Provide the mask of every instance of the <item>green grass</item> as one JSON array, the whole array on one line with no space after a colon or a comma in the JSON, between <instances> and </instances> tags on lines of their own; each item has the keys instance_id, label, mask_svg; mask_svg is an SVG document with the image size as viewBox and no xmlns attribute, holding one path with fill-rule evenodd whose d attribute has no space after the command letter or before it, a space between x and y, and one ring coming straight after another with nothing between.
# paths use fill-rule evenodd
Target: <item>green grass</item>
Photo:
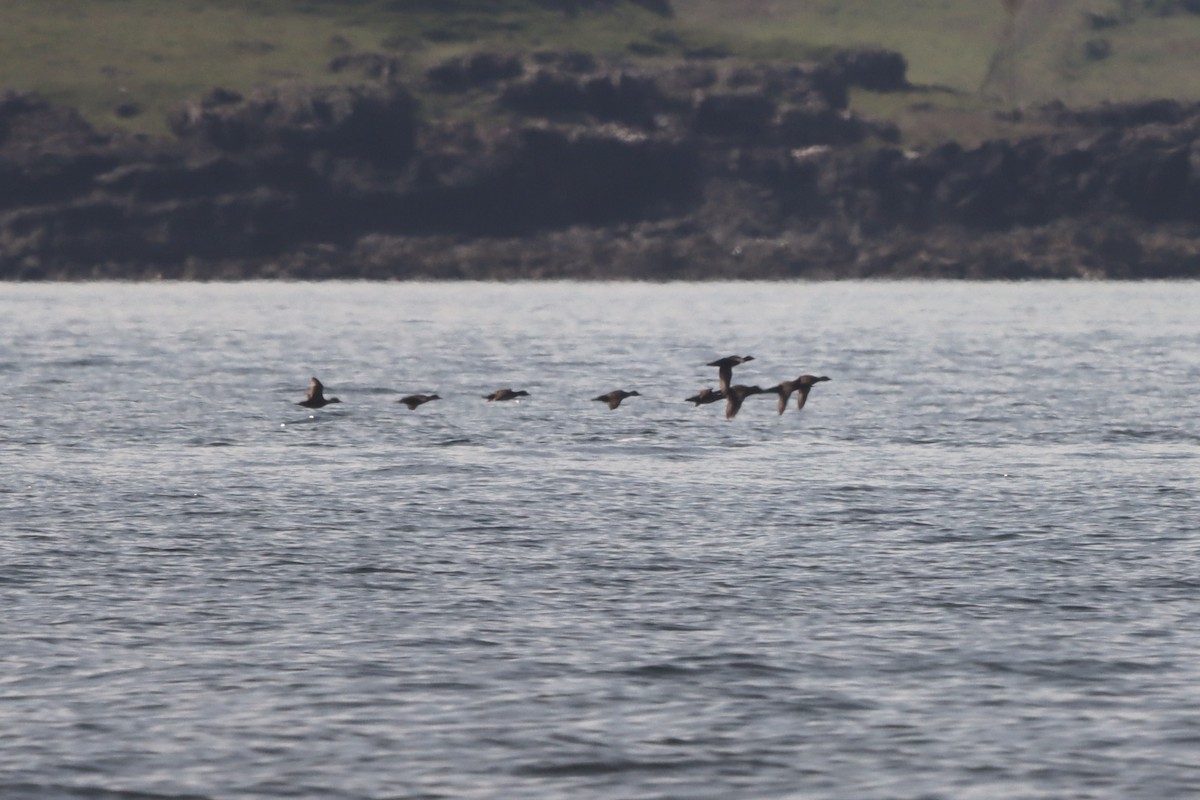
<instances>
[{"instance_id":1,"label":"green grass","mask_svg":"<svg viewBox=\"0 0 1200 800\"><path fill-rule=\"evenodd\" d=\"M64 0L5 0L0 37L0 86L37 91L56 101L78 107L91 121L103 125L120 124L112 111L120 102L138 102L147 112L128 124L153 131L163 130L166 110L217 85L241 89L286 79L330 79L323 68L332 54L330 36L341 35L355 47L376 48L376 32L368 27L310 15L265 15L194 2L158 2L151 0Z\"/></svg>"},{"instance_id":2,"label":"green grass","mask_svg":"<svg viewBox=\"0 0 1200 800\"><path fill-rule=\"evenodd\" d=\"M354 81L359 76L328 74L327 61L341 51L389 51L401 59L403 78L415 78L431 63L457 53L485 48L521 51L570 48L629 56L631 44L667 41L664 31L683 44L665 46L664 58L675 58L688 47L718 46L746 59L808 60L834 47L883 46L905 53L914 83L946 87L954 92L878 96L856 92L855 108L895 120L917 141L933 140L958 130L969 138L983 136L999 100L978 95L1005 24L999 0L674 0L677 16L669 21L627 4L612 12L569 15L548 11L532 0L55 0L4 0L0 6L0 89L32 90L81 110L94 124L161 133L169 109L218 85L241 90L276 81ZM1028 0L1017 26L1016 74L1011 82L1018 103L1041 102L1058 96L1074 104L1157 96L1200 99L1200 17L1149 18L1100 32L1086 30L1081 11L1111 6L1106 0ZM1112 55L1105 60L1087 60L1083 43L1097 35L1109 39ZM145 112L126 121L114 115L116 105L137 102Z\"/></svg>"},{"instance_id":3,"label":"green grass","mask_svg":"<svg viewBox=\"0 0 1200 800\"><path fill-rule=\"evenodd\" d=\"M777 41L803 42L812 47L882 46L905 53L910 65L910 79L915 83L944 85L964 90L974 90L981 82L1005 21L999 1L993 0L776 0L717 2L713 0L674 0L681 27L723 31L745 42L756 42L764 46Z\"/></svg>"},{"instance_id":4,"label":"green grass","mask_svg":"<svg viewBox=\"0 0 1200 800\"><path fill-rule=\"evenodd\" d=\"M1041 62L1032 64L1026 74L1029 96L1035 100L1051 99L1046 92L1037 92L1035 78L1040 70L1048 68L1064 77L1054 94L1074 105L1092 104L1105 100L1132 100L1149 96L1196 100L1200 99L1200 16L1184 15L1170 18L1143 18L1133 24L1099 32L1090 32L1089 37L1105 37L1111 45L1111 56L1099 61L1088 61L1083 54L1084 37L1074 37L1067 48L1042 48Z\"/></svg>"},{"instance_id":5,"label":"green grass","mask_svg":"<svg viewBox=\"0 0 1200 800\"><path fill-rule=\"evenodd\" d=\"M330 82L340 79L327 71L328 60L340 51L390 52L400 57L411 78L430 63L457 53L486 47L519 50L572 47L601 52L624 52L631 42L646 38L663 20L639 9L622 9L610 14L586 14L573 17L546 12L529 3L507 3L505 14L480 12L487 2L445 2L438 8L455 7L455 12L429 11L430 3L365 0L333 2L186 0L4 0L0 15L0 88L36 91L55 101L74 106L96 124L122 126L153 132L165 131L165 113L180 103L217 85L244 91L260 84L291 80ZM146 108L143 116L121 121L112 109L131 100ZM340 80L358 80L353 73Z\"/></svg>"}]
</instances>

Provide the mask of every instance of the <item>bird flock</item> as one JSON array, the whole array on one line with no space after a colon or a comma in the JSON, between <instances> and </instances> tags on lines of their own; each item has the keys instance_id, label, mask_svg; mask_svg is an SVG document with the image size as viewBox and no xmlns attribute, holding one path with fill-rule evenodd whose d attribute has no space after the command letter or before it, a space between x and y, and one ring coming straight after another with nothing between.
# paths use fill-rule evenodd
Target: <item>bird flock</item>
<instances>
[{"instance_id":1,"label":"bird flock","mask_svg":"<svg viewBox=\"0 0 1200 800\"><path fill-rule=\"evenodd\" d=\"M756 385L731 384L733 368L755 359L750 355L732 355L710 362L706 366L718 368L719 389L706 387L684 400L698 406L726 400L725 417L730 420L736 416L746 398L758 394L774 394L778 396L777 414L783 414L792 395L797 394L797 411L805 407L811 390L816 383L831 380L826 376L817 376L806 374L765 389ZM298 405L314 409L341 402L338 397L325 397L323 383L313 376L306 397ZM637 390L617 389L593 398L592 400L606 403L609 409L616 409L628 398L641 396ZM530 396L530 392L504 387L482 397L489 402L502 402ZM439 395L435 394L411 394L396 401L413 411L427 402L441 399Z\"/></svg>"}]
</instances>

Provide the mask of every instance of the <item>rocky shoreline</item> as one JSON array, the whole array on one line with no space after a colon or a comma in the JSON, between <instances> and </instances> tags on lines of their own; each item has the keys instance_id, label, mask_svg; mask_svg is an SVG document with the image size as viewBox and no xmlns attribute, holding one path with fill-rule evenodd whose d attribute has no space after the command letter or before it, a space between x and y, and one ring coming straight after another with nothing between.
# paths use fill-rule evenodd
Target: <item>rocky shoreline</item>
<instances>
[{"instance_id":1,"label":"rocky shoreline","mask_svg":"<svg viewBox=\"0 0 1200 800\"><path fill-rule=\"evenodd\" d=\"M410 88L392 82L386 57L367 54L329 65L332 71L359 70L363 81L353 86L275 86L246 95L218 88L171 114L172 136L159 139L96 131L74 112L21 92L0 96L0 279L621 279L656 280L899 278L1033 279L1038 278L1200 278L1200 107L1168 100L1077 111L1056 106L1032 111L1044 133L967 148L952 142L921 153L903 149L896 128L847 111L847 94L855 85L883 92L908 88L903 57L884 51L850 51L819 64L785 66L696 58L651 71L574 52L540 53L533 57L478 52L428 70L421 90L451 106L487 110L471 118L427 111Z\"/></svg>"}]
</instances>

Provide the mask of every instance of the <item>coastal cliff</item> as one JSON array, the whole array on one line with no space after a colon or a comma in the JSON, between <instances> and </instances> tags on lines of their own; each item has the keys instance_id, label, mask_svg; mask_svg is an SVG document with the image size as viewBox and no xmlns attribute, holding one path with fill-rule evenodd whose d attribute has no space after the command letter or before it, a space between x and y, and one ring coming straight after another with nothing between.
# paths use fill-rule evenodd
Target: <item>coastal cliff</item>
<instances>
[{"instance_id":1,"label":"coastal cliff","mask_svg":"<svg viewBox=\"0 0 1200 800\"><path fill-rule=\"evenodd\" d=\"M994 279L1200 277L1200 174L1196 173L1200 107L1170 100L1082 109L1051 105L1024 113L1038 133L967 146L952 141L918 150L901 147L897 127L850 112L847 97L856 86L880 93L910 88L903 56L886 50L840 52L821 62L789 65L697 57L652 70L579 52L471 53L435 65L417 88L390 80L386 55L360 54L329 69L362 71L360 85L281 85L244 94L219 87L173 111L165 138L96 130L75 112L22 92L0 96L0 278L11 280L123 278L613 279L944 278ZM490 112L469 121L431 110L417 95L469 100Z\"/></svg>"}]
</instances>

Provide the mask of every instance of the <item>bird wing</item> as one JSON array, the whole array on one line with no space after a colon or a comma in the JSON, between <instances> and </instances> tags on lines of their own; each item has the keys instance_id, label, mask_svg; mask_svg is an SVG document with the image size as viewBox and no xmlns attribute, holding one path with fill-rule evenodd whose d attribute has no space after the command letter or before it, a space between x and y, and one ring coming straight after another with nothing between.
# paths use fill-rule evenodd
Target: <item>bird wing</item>
<instances>
[{"instance_id":1,"label":"bird wing","mask_svg":"<svg viewBox=\"0 0 1200 800\"><path fill-rule=\"evenodd\" d=\"M741 406L745 396L740 393L729 393L727 396L726 410L725 415L727 419L731 419L735 417Z\"/></svg>"},{"instance_id":2,"label":"bird wing","mask_svg":"<svg viewBox=\"0 0 1200 800\"><path fill-rule=\"evenodd\" d=\"M719 368L719 384L722 392L728 392L732 376L732 366L726 365L721 365Z\"/></svg>"}]
</instances>

